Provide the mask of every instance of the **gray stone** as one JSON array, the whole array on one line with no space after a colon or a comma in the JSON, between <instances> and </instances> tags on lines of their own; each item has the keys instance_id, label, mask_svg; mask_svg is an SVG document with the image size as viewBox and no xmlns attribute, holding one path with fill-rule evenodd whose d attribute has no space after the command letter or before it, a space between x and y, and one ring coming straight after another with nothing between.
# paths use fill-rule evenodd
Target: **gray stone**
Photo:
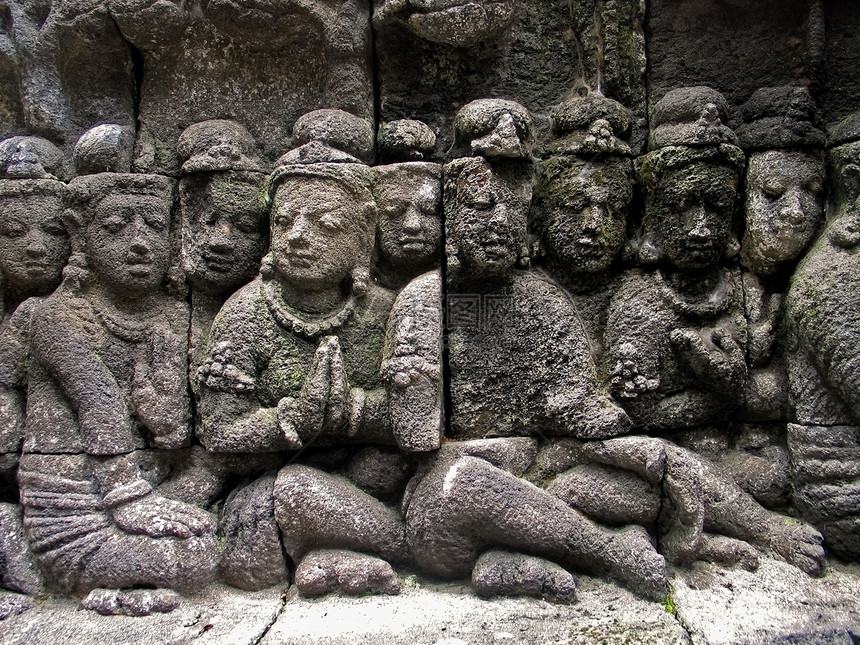
<instances>
[{"instance_id":1,"label":"gray stone","mask_svg":"<svg viewBox=\"0 0 860 645\"><path fill-rule=\"evenodd\" d=\"M400 592L400 585L389 563L376 557L348 551L328 550L314 550L306 554L297 565L295 576L296 587L305 596L311 597L338 591L348 595L358 595L370 592L379 594L396 595Z\"/></svg>"},{"instance_id":2,"label":"gray stone","mask_svg":"<svg viewBox=\"0 0 860 645\"><path fill-rule=\"evenodd\" d=\"M20 509L17 505L2 503L0 507L0 581L2 588L30 595L38 595L44 592L44 583L35 563L25 536Z\"/></svg>"},{"instance_id":3,"label":"gray stone","mask_svg":"<svg viewBox=\"0 0 860 645\"><path fill-rule=\"evenodd\" d=\"M478 558L472 573L472 585L478 595L483 597L506 596L532 596L555 602L573 602L575 598L576 583L574 577L563 568L552 562L531 556L501 551L487 551Z\"/></svg>"},{"instance_id":4,"label":"gray stone","mask_svg":"<svg viewBox=\"0 0 860 645\"><path fill-rule=\"evenodd\" d=\"M147 616L153 613L168 613L178 608L181 602L181 597L175 592L163 589L149 590L145 589L126 591L107 589L93 589L81 602L81 608L98 612L103 615Z\"/></svg>"},{"instance_id":5,"label":"gray stone","mask_svg":"<svg viewBox=\"0 0 860 645\"><path fill-rule=\"evenodd\" d=\"M273 492L275 475L267 475L257 479L246 486L235 488L226 499L218 529L219 538L223 539L223 549L220 553L219 566L221 579L231 585L246 590L255 591L288 582L288 563L281 544L279 530L275 521Z\"/></svg>"},{"instance_id":6,"label":"gray stone","mask_svg":"<svg viewBox=\"0 0 860 645\"><path fill-rule=\"evenodd\" d=\"M596 465L583 465L561 474L547 487L547 491L600 523L615 526L633 523L650 527L656 520L661 506L660 491L635 474L622 471L615 471Z\"/></svg>"},{"instance_id":7,"label":"gray stone","mask_svg":"<svg viewBox=\"0 0 860 645\"><path fill-rule=\"evenodd\" d=\"M377 152L381 162L386 163L390 162L423 160L432 153L436 143L436 135L429 126L420 121L407 119L400 119L380 124L377 135Z\"/></svg>"}]
</instances>

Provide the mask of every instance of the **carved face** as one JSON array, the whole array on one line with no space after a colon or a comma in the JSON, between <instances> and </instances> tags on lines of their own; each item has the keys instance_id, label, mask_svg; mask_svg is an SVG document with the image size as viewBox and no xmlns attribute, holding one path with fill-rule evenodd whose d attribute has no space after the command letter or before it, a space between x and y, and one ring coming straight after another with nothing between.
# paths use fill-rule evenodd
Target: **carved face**
<instances>
[{"instance_id":1,"label":"carved face","mask_svg":"<svg viewBox=\"0 0 860 645\"><path fill-rule=\"evenodd\" d=\"M441 187L439 179L423 173L398 172L387 175L376 184L377 202L379 208L378 241L382 257L398 268L409 269L416 266L426 266L436 258L440 248L442 232L441 211Z\"/></svg>"},{"instance_id":2,"label":"carved face","mask_svg":"<svg viewBox=\"0 0 860 645\"><path fill-rule=\"evenodd\" d=\"M151 195L131 194L112 194L101 200L96 207L94 216L86 230L86 246L89 263L102 282L116 290L133 293L141 293L156 289L162 282L169 266L170 250L169 237L170 203L163 198Z\"/></svg>"},{"instance_id":3,"label":"carved face","mask_svg":"<svg viewBox=\"0 0 860 645\"><path fill-rule=\"evenodd\" d=\"M573 272L591 273L605 271L619 253L625 240L626 218L632 197L631 177L616 165L598 162L585 164L573 163L547 181L542 189L544 208L543 239L548 255Z\"/></svg>"},{"instance_id":4,"label":"carved face","mask_svg":"<svg viewBox=\"0 0 860 645\"><path fill-rule=\"evenodd\" d=\"M4 284L19 292L35 295L47 293L59 284L62 271L70 254L70 246L67 233L61 222L62 201L59 196L46 194L0 197L0 267Z\"/></svg>"},{"instance_id":5,"label":"carved face","mask_svg":"<svg viewBox=\"0 0 860 645\"><path fill-rule=\"evenodd\" d=\"M737 187L738 174L730 168L702 162L696 162L680 169L667 172L660 180L646 203L646 215L656 229L656 236L661 241L666 260L674 268L686 270L696 270L708 268L716 265L725 251L729 237L732 213Z\"/></svg>"},{"instance_id":6,"label":"carved face","mask_svg":"<svg viewBox=\"0 0 860 645\"><path fill-rule=\"evenodd\" d=\"M465 272L475 277L498 277L509 273L516 264L523 231L519 230L518 220L524 220L521 213L517 213L518 202L500 180L487 167L480 167L475 170L465 172L458 178L456 211L453 215L454 225L453 235L458 245Z\"/></svg>"},{"instance_id":7,"label":"carved face","mask_svg":"<svg viewBox=\"0 0 860 645\"><path fill-rule=\"evenodd\" d=\"M288 178L279 186L275 195L272 213L271 246L276 270L283 279L297 287L312 290L320 290L335 287L343 281L357 264L364 245L361 224L362 216L354 197L337 181L326 179L304 178Z\"/></svg>"},{"instance_id":8,"label":"carved face","mask_svg":"<svg viewBox=\"0 0 860 645\"><path fill-rule=\"evenodd\" d=\"M196 286L208 291L220 292L233 289L251 280L259 267L266 243L264 214L258 205L257 196L259 187L256 183L244 181L229 174L230 173L200 173L183 178L180 188L182 212L182 266L190 281Z\"/></svg>"},{"instance_id":9,"label":"carved face","mask_svg":"<svg viewBox=\"0 0 860 645\"><path fill-rule=\"evenodd\" d=\"M746 228L742 244L742 255L744 263L759 274L770 274L777 270L781 264L796 259L811 242L822 216L823 208L824 165L821 158L806 153L774 150L755 154L749 160L746 193Z\"/></svg>"}]
</instances>

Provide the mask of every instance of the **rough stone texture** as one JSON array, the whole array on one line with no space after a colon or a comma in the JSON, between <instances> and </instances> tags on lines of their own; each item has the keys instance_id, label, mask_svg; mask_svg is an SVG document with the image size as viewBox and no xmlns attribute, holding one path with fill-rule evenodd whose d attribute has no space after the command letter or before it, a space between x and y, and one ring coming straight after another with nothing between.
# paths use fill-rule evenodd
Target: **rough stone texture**
<instances>
[{"instance_id":1,"label":"rough stone texture","mask_svg":"<svg viewBox=\"0 0 860 645\"><path fill-rule=\"evenodd\" d=\"M234 489L226 499L218 529L219 537L224 539L224 547L220 554L219 566L221 579L234 587L254 591L288 582L288 563L281 544L279 531L273 515L274 504L273 493L275 475L269 475L258 478L246 486Z\"/></svg>"},{"instance_id":2,"label":"rough stone texture","mask_svg":"<svg viewBox=\"0 0 860 645\"><path fill-rule=\"evenodd\" d=\"M328 550L314 550L304 556L296 567L295 580L296 587L304 596L313 597L336 591L349 595L357 595L369 593L396 595L400 592L400 585L390 564L376 557L348 551Z\"/></svg>"},{"instance_id":3,"label":"rough stone texture","mask_svg":"<svg viewBox=\"0 0 860 645\"><path fill-rule=\"evenodd\" d=\"M552 562L534 557L502 551L487 551L479 557L472 574L472 585L478 595L483 597L506 596L533 596L556 602L574 602L576 585L574 577L563 568Z\"/></svg>"},{"instance_id":4,"label":"rough stone texture","mask_svg":"<svg viewBox=\"0 0 860 645\"><path fill-rule=\"evenodd\" d=\"M824 38L816 32L817 25L809 25L807 19L811 6L817 5L806 0L768 0L760 2L732 4L730 8L707 1L655 0L649 7L649 19L646 30L646 41L649 66L648 83L649 105L653 106L666 92L674 88L692 85L708 85L723 93L732 107L737 109L757 88L787 84L800 85L814 79L824 51Z\"/></svg>"},{"instance_id":5,"label":"rough stone texture","mask_svg":"<svg viewBox=\"0 0 860 645\"><path fill-rule=\"evenodd\" d=\"M835 567L820 578L811 578L803 575L798 570L777 561L766 559L754 573L739 569L724 570L709 564L696 565L691 572L677 574L673 580L671 596L678 620L689 633L693 643L705 645L725 645L739 643L797 643L847 645L855 642L860 634L860 617L856 597L859 590L856 568Z\"/></svg>"},{"instance_id":6,"label":"rough stone texture","mask_svg":"<svg viewBox=\"0 0 860 645\"><path fill-rule=\"evenodd\" d=\"M436 156L441 156L452 142L451 122L458 108L472 100L494 96L515 100L542 117L541 136L548 136L548 109L575 92L602 91L629 107L636 114L637 141L641 144L645 119L643 5L637 1L579 2L571 5L555 0L549 3L535 0L406 3L393 0L375 0L373 21L376 32L376 61L380 82L380 118L385 121L414 117L427 123L437 134Z\"/></svg>"},{"instance_id":7,"label":"rough stone texture","mask_svg":"<svg viewBox=\"0 0 860 645\"><path fill-rule=\"evenodd\" d=\"M204 5L142 0L112 0L107 4L122 33L142 54L144 70L139 115L141 124L135 163L136 170L177 173L179 166L175 145L180 132L191 123L205 119L232 118L248 128L263 147L263 156L271 162L290 145L293 126L299 116L322 106L344 109L365 118L373 116L369 7L361 0L316 1L307 3L215 2Z\"/></svg>"},{"instance_id":8,"label":"rough stone texture","mask_svg":"<svg viewBox=\"0 0 860 645\"><path fill-rule=\"evenodd\" d=\"M107 613L181 612L173 587L197 592L217 575L249 590L294 579L307 594L409 591L419 578L396 579L395 571L471 580L480 593L540 594L569 600L573 572L606 575L655 600L667 591L667 561L701 575L703 560L768 574L771 554L812 576L828 566L824 555L858 558L857 268L860 126L854 9L825 0L706 3L701 0L375 0L109 0L0 0L0 371L0 488L4 587L40 592L29 552L51 586ZM829 624L817 635L802 625L778 638L845 640L845 628ZM8 595L0 614L25 616L37 608Z\"/></svg>"},{"instance_id":9,"label":"rough stone texture","mask_svg":"<svg viewBox=\"0 0 860 645\"><path fill-rule=\"evenodd\" d=\"M8 618L0 624L4 642L17 645L58 643L69 644L87 642L96 644L157 642L162 643L205 643L209 645L251 645L258 642L283 609L283 589L275 588L257 592L238 592L234 589L214 584L201 594L183 598L179 608L167 614L156 614L142 617L120 616L102 616L94 611L81 611L78 601L68 600L44 603L19 615Z\"/></svg>"},{"instance_id":10,"label":"rough stone texture","mask_svg":"<svg viewBox=\"0 0 860 645\"><path fill-rule=\"evenodd\" d=\"M3 28L0 46L0 85L3 97L0 109L0 131L3 135L24 133L41 135L70 151L80 134L97 123L133 124L135 117L135 86L132 50L122 36L108 11L108 3L85 0L57 0L42 3L3 2Z\"/></svg>"}]
</instances>

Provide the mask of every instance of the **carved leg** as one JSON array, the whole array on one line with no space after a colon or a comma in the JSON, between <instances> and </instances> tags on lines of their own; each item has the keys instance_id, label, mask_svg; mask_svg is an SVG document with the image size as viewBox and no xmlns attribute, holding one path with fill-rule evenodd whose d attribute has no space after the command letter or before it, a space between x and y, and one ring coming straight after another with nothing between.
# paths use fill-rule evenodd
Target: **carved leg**
<instances>
[{"instance_id":1,"label":"carved leg","mask_svg":"<svg viewBox=\"0 0 860 645\"><path fill-rule=\"evenodd\" d=\"M356 487L344 478L328 474L303 465L288 465L279 472L274 488L275 516L281 531L285 550L297 563L312 549L344 549L374 553L395 564L406 564L410 561L404 526L399 513Z\"/></svg>"},{"instance_id":2,"label":"carved leg","mask_svg":"<svg viewBox=\"0 0 860 645\"><path fill-rule=\"evenodd\" d=\"M807 573L814 574L820 570L824 554L821 535L811 526L765 509L711 463L692 452L667 443L667 478L698 478L703 508L704 530L740 539L764 549L769 549Z\"/></svg>"},{"instance_id":3,"label":"carved leg","mask_svg":"<svg viewBox=\"0 0 860 645\"><path fill-rule=\"evenodd\" d=\"M599 574L607 573L643 595L657 599L665 594L665 561L654 549L645 531L638 527L615 531L601 528L554 496L477 457L461 457L455 461L439 463L417 486L406 514L407 531L414 556L419 565L431 573L448 578L463 577L469 574L482 550L491 546L505 546L521 552L536 554L575 568Z\"/></svg>"}]
</instances>

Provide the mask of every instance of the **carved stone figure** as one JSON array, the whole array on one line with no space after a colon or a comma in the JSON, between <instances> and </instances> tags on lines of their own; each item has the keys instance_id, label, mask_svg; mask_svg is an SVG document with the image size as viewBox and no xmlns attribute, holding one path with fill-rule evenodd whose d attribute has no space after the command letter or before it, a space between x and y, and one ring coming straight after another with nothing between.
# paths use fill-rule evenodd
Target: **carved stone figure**
<instances>
[{"instance_id":1,"label":"carved stone figure","mask_svg":"<svg viewBox=\"0 0 860 645\"><path fill-rule=\"evenodd\" d=\"M477 559L483 549L504 549L533 554L583 571L602 569L644 595L659 596L665 585L665 564L641 529L634 527L613 533L593 524L562 501L519 477L534 461L538 442L526 436L532 433L583 436L609 436L625 433L629 424L624 414L596 385L584 333L566 296L551 283L514 268L524 257L527 210L532 192L528 161L522 158L529 131L522 137L508 130L515 121L505 102L468 105L463 121L475 114L497 114L473 134L472 145L497 156L459 158L444 166L448 253L447 336L451 369L452 437L469 441L449 442L415 475L404 503L407 537L418 567L443 578L472 575L475 586L487 595L539 589L556 599L569 598L571 578L560 578L556 564L534 559L531 567L519 568L521 556L494 551L493 565ZM434 282L426 275L407 286L401 294L433 301ZM528 579L516 577L529 570Z\"/></svg>"},{"instance_id":2,"label":"carved stone figure","mask_svg":"<svg viewBox=\"0 0 860 645\"><path fill-rule=\"evenodd\" d=\"M16 474L24 434L25 403L31 347L31 331L34 315L43 299L59 284L61 273L70 253L68 234L62 221L63 199L66 186L45 170L45 166L53 170L63 155L48 141L32 137L16 137L0 144L3 174L0 184L0 286L2 290L2 323L0 327L0 500L4 501L0 523L4 526L0 543L0 586L24 593L37 593L43 590L23 534Z\"/></svg>"},{"instance_id":3,"label":"carved stone figure","mask_svg":"<svg viewBox=\"0 0 860 645\"><path fill-rule=\"evenodd\" d=\"M742 295L738 275L718 266L729 242L731 217L744 157L735 145L719 142L734 135L722 123L724 116L715 92L696 87L692 92L671 91L655 109L655 126L651 138L668 143L636 161L646 196L640 261L659 264L652 272L633 271L625 277L611 305L607 326L607 345L613 392L623 401L638 427L648 430L680 429L728 419L740 403L746 376ZM659 117L673 118L678 111L691 110L698 104L701 112L693 122L682 120L676 128Z\"/></svg>"},{"instance_id":4,"label":"carved stone figure","mask_svg":"<svg viewBox=\"0 0 860 645\"><path fill-rule=\"evenodd\" d=\"M596 365L603 372L602 350L603 336L609 302L617 286L617 280L611 270L626 241L627 219L633 196L633 165L629 157L631 148L620 138L630 132L630 114L621 104L596 94L560 104L553 113L553 127L558 137L547 149L554 155L542 161L532 225L538 235L547 271L570 295L585 330Z\"/></svg>"},{"instance_id":5,"label":"carved stone figure","mask_svg":"<svg viewBox=\"0 0 860 645\"><path fill-rule=\"evenodd\" d=\"M834 128L829 137L833 216L793 276L786 300L786 315L789 325L787 356L793 424L788 425L788 444L792 459L794 502L802 516L821 529L829 552L856 561L860 556L860 505L856 502L858 482L857 460L860 443L855 366L859 331L855 315L859 271L855 251L860 238L860 215L857 200L860 195L860 120L855 112Z\"/></svg>"},{"instance_id":6,"label":"carved stone figure","mask_svg":"<svg viewBox=\"0 0 860 645\"><path fill-rule=\"evenodd\" d=\"M376 219L370 169L350 156L312 142L283 156L267 182L272 231L270 252L258 278L238 291L225 305L213 324L209 358L200 370L201 441L212 451L256 452L309 449L345 443L396 444L388 422L386 394L381 373L387 321L394 294L369 282L369 264ZM370 589L395 591L399 588L389 562L406 563L409 558L400 514L355 485L364 479L353 472L352 481L309 465L294 463L283 468L268 489L286 552L298 565L296 580L303 593L325 593L333 585L353 594ZM385 559L368 568L367 557L351 551L371 551ZM331 576L324 582L302 572L321 567ZM439 446L438 421L435 439L428 448ZM327 156L344 162L318 161Z\"/></svg>"},{"instance_id":7,"label":"carved stone figure","mask_svg":"<svg viewBox=\"0 0 860 645\"><path fill-rule=\"evenodd\" d=\"M373 189L378 207L378 220L376 238L379 257L375 266L377 279L385 286L395 289L401 287L414 278L438 266L441 255L442 240L441 183L441 165L418 161L402 161L378 166L373 169ZM421 152L405 147L398 154L409 157ZM388 158L394 155L386 150ZM401 128L408 127L402 121Z\"/></svg>"},{"instance_id":8,"label":"carved stone figure","mask_svg":"<svg viewBox=\"0 0 860 645\"><path fill-rule=\"evenodd\" d=\"M191 125L179 136L178 147L183 173L179 183L181 218L181 250L182 268L192 287L191 340L191 374L204 362L212 321L225 300L237 289L254 278L268 244L265 213L259 202L259 193L265 177L256 154L254 141L244 127L232 121L212 120Z\"/></svg>"},{"instance_id":9,"label":"carved stone figure","mask_svg":"<svg viewBox=\"0 0 860 645\"><path fill-rule=\"evenodd\" d=\"M610 305L606 339L612 373L612 387L639 428L661 434L728 420L742 401L747 375L745 346L746 334L739 277L718 265L729 243L731 215L744 155L730 142L734 135L723 123L725 113L722 98L708 87L671 91L654 109L652 139L663 145L636 162L645 188L645 210L640 260L660 263L654 271L630 271ZM809 573L818 572L823 554L818 533L806 524L787 524L784 517L765 510L707 459L663 439L654 450L665 455L661 486L665 513L661 521L661 545L670 561L685 562L699 557L736 560L748 547L723 539L715 542L702 532L716 533L774 551ZM621 439L599 461L629 469L628 449Z\"/></svg>"},{"instance_id":10,"label":"carved stone figure","mask_svg":"<svg viewBox=\"0 0 860 645\"><path fill-rule=\"evenodd\" d=\"M175 191L174 181L161 176L102 173L75 178L69 186L66 225L70 232L74 251L63 285L41 304L33 320L32 358L28 382L26 435L18 474L27 537L40 568L52 586L68 593L83 593L99 587L160 587L195 589L209 582L215 573L216 555L212 516L198 508L159 496L141 473L139 449L149 445L169 449L188 444L191 434L186 358L188 307L161 291L170 265L171 210Z\"/></svg>"}]
</instances>

